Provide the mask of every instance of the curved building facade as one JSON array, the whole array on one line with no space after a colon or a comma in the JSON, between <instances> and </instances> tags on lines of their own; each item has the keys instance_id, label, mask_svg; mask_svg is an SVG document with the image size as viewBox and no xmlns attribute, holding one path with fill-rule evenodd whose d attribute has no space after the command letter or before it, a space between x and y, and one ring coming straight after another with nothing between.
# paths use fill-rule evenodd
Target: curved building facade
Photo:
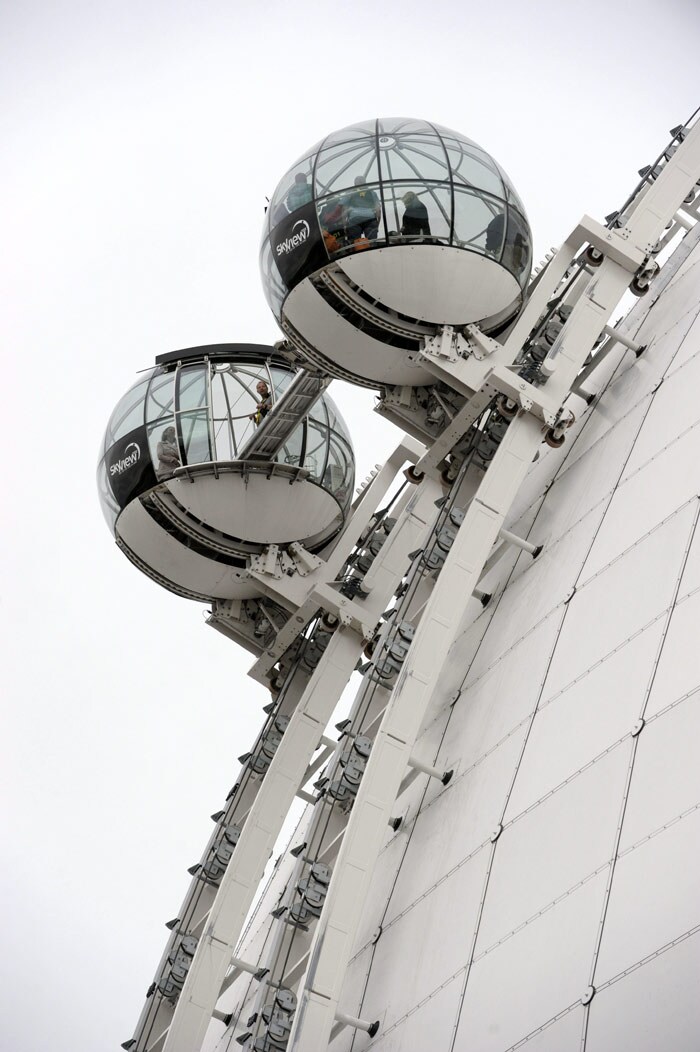
<instances>
[{"instance_id":1,"label":"curved building facade","mask_svg":"<svg viewBox=\"0 0 700 1052\"><path fill-rule=\"evenodd\" d=\"M700 662L696 638L700 607L700 506L697 482L700 410L695 393L700 377L699 246L652 305L644 299L628 317L623 332L648 348L638 360L620 348L588 380L599 395L562 451L549 450L536 462L512 512L510 528L545 548L536 562L524 552L495 568L483 583L495 596L454 645L416 750L438 768L456 770L449 787L418 781L396 801L402 827L387 837L341 999L347 1012L382 1023L376 1039L346 1029L329 1047L334 1051L434 1049L444 1052L579 1052L654 1052L662 1048L692 1052L700 1029L696 979L700 971L700 769L695 751L700 729Z\"/></svg>"}]
</instances>

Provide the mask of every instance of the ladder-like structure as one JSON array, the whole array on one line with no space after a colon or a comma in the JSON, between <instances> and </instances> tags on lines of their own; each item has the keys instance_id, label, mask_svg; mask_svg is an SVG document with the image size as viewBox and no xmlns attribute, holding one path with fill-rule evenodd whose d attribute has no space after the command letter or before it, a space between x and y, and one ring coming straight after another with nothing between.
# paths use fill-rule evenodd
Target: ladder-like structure
<instances>
[{"instance_id":1,"label":"ladder-like structure","mask_svg":"<svg viewBox=\"0 0 700 1052\"><path fill-rule=\"evenodd\" d=\"M295 376L290 385L280 398L272 407L240 454L242 459L271 462L329 385L332 378L302 369Z\"/></svg>"},{"instance_id":2,"label":"ladder-like structure","mask_svg":"<svg viewBox=\"0 0 700 1052\"><path fill-rule=\"evenodd\" d=\"M405 443L369 486L326 564L300 557L296 576L280 572L276 557L257 561L250 571L264 592L292 614L271 644L262 649L253 673L260 679L273 673L274 696L256 744L241 757L242 769L200 863L193 870L193 883L166 949L134 1038L122 1046L135 1052L199 1052L212 1018L234 1027L238 1044L255 1051L324 1052L340 1027L349 1026L376 1034L379 1021L356 1019L344 1012L341 1000L344 977L367 899L371 877L388 825L397 826L397 799L412 779L424 773L449 790L450 771L436 770L415 754L416 742L450 647L474 604L488 601L479 585L507 543L519 545L536 557L540 549L503 530L505 518L545 435L550 445L561 445L572 417L570 398L585 397L584 381L606 350L600 335L642 351L607 324L627 288L641 295L658 270L653 254L670 231L686 231L689 222L678 211L700 179L700 122L674 130L672 143L607 227L585 216L539 276L524 309L502 344L472 329L466 336L446 328L423 346L422 364L463 398L461 407L424 453ZM238 942L264 870L295 794L312 804L302 838L292 847L287 888L270 919L269 937L253 962L244 959ZM364 677L337 742L327 736L327 723L354 668ZM494 451L485 469L477 470L472 453L484 436L484 418L497 405ZM405 460L413 461L408 478L421 484L400 494L388 512L378 508ZM446 457L459 447L462 453L453 486L445 497L439 479ZM221 993L247 982L235 1014L216 1008ZM268 447L262 424L259 456L267 458L285 430L283 421L270 427ZM549 332L553 334L534 371L525 351ZM301 375L300 398L312 398L313 384ZM308 788L322 766L324 774Z\"/></svg>"}]
</instances>

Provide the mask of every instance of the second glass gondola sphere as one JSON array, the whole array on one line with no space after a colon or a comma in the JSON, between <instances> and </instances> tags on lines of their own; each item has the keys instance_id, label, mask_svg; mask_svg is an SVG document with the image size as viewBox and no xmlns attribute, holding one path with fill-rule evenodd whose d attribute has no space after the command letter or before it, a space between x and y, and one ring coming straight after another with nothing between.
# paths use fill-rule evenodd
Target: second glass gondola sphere
<instances>
[{"instance_id":1,"label":"second glass gondola sphere","mask_svg":"<svg viewBox=\"0 0 700 1052\"><path fill-rule=\"evenodd\" d=\"M531 267L531 234L523 206L504 170L480 146L459 133L422 120L394 118L365 121L332 133L305 153L280 180L267 209L261 248L261 271L267 299L286 336L308 360L333 374L365 386L418 385L429 382L429 373L415 360L421 341L443 325L462 326L474 322L487 332L499 331L520 310Z\"/></svg>"}]
</instances>

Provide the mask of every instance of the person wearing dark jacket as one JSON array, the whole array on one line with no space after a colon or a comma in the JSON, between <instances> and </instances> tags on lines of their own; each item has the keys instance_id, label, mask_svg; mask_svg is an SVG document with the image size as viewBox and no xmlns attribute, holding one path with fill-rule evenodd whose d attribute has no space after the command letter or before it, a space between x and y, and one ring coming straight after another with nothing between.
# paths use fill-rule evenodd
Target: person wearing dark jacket
<instances>
[{"instance_id":1,"label":"person wearing dark jacket","mask_svg":"<svg viewBox=\"0 0 700 1052\"><path fill-rule=\"evenodd\" d=\"M409 191L403 195L402 200L405 206L404 214L402 219L401 234L405 236L417 236L424 235L429 236L431 232L429 222L427 207L420 201L415 192Z\"/></svg>"},{"instance_id":2,"label":"person wearing dark jacket","mask_svg":"<svg viewBox=\"0 0 700 1052\"><path fill-rule=\"evenodd\" d=\"M354 180L355 190L348 195L344 202L346 212L347 234L350 240L356 242L363 238L373 240L377 239L379 222L381 214L381 208L378 196L372 189L367 187L365 177L357 176Z\"/></svg>"},{"instance_id":3,"label":"person wearing dark jacket","mask_svg":"<svg viewBox=\"0 0 700 1052\"><path fill-rule=\"evenodd\" d=\"M254 413L249 415L249 419L253 420L257 427L267 415L272 407L272 400L270 391L267 383L263 380L259 380L256 386L256 390L261 399Z\"/></svg>"}]
</instances>

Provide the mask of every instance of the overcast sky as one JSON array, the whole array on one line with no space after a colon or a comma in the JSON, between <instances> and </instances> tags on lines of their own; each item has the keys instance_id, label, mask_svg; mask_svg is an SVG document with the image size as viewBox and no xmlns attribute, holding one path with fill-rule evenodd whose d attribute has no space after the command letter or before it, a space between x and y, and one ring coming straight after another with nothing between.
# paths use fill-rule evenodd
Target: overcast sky
<instances>
[{"instance_id":1,"label":"overcast sky","mask_svg":"<svg viewBox=\"0 0 700 1052\"><path fill-rule=\"evenodd\" d=\"M244 677L250 659L203 623L202 607L162 591L121 557L100 517L93 472L104 426L117 399L158 353L209 342L272 342L279 336L260 289L256 257L266 195L301 152L333 129L374 116L418 116L458 129L490 151L509 173L530 214L537 258L560 241L584 211L600 219L628 196L637 170L660 152L670 128L697 107L700 10L696 0L471 3L452 0L341 3L134 2L24 2L4 5L0 17L4 360L5 390L2 630L4 691L1 901L4 905L0 1039L7 1052L102 1052L130 1037L167 934L163 923L177 913L187 881L238 767L236 758L253 740L267 695ZM360 478L388 452L397 435L371 415L372 395L333 385L356 441Z\"/></svg>"}]
</instances>

